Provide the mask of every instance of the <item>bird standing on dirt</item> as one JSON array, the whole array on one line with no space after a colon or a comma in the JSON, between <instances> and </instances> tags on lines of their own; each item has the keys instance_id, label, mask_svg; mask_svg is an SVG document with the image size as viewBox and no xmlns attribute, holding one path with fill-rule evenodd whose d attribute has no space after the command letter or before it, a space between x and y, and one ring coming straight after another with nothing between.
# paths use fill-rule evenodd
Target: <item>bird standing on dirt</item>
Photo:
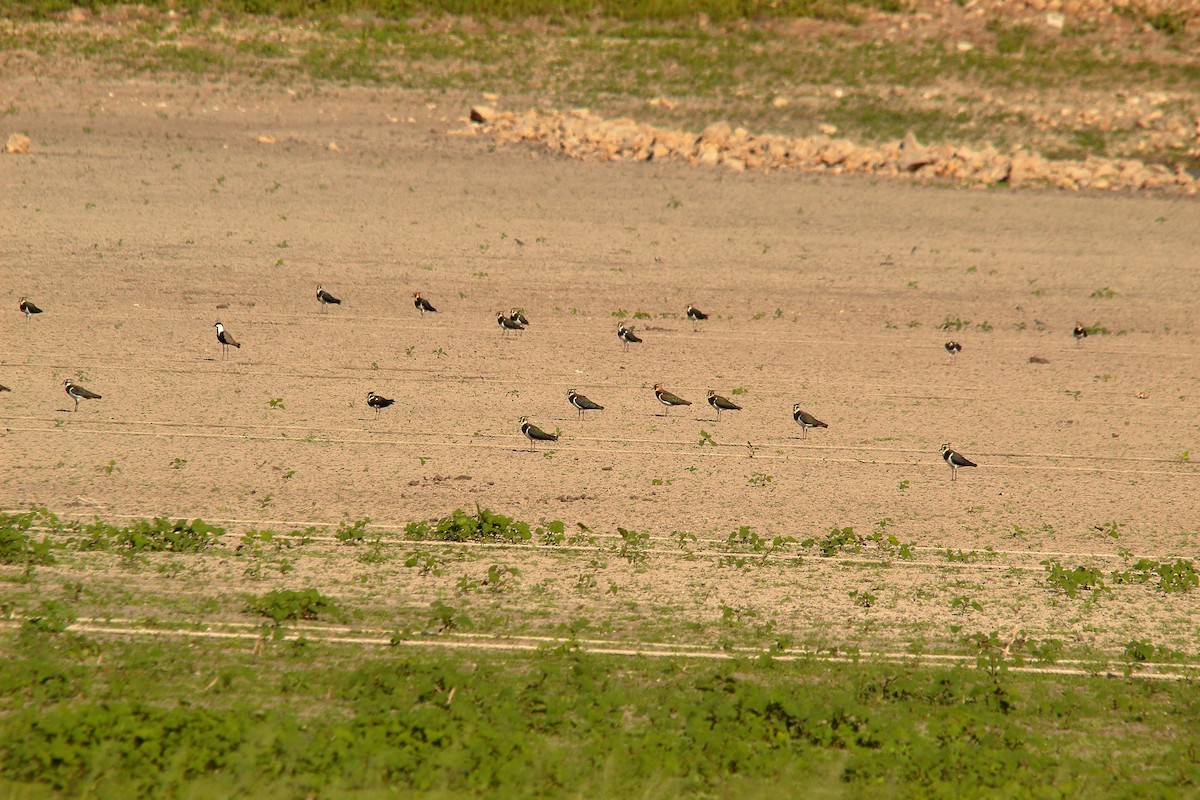
<instances>
[{"instance_id":1,"label":"bird standing on dirt","mask_svg":"<svg viewBox=\"0 0 1200 800\"><path fill-rule=\"evenodd\" d=\"M1076 325L1073 330L1073 336L1078 345L1083 339L1087 338L1088 332L1083 323L1077 321Z\"/></svg>"},{"instance_id":2,"label":"bird standing on dirt","mask_svg":"<svg viewBox=\"0 0 1200 800\"><path fill-rule=\"evenodd\" d=\"M330 305L340 305L342 301L328 292L324 290L323 285L318 285L316 292L316 297L321 304L323 310Z\"/></svg>"},{"instance_id":3,"label":"bird standing on dirt","mask_svg":"<svg viewBox=\"0 0 1200 800\"><path fill-rule=\"evenodd\" d=\"M509 311L508 317L511 321L519 323L524 326L529 326L529 321L523 313L523 309L518 308L514 308Z\"/></svg>"},{"instance_id":4,"label":"bird standing on dirt","mask_svg":"<svg viewBox=\"0 0 1200 800\"><path fill-rule=\"evenodd\" d=\"M800 404L796 403L793 407L792 415L795 422L802 427L802 438L807 438L808 429L816 427L828 428L827 424L819 420L807 412L801 409Z\"/></svg>"},{"instance_id":5,"label":"bird standing on dirt","mask_svg":"<svg viewBox=\"0 0 1200 800\"><path fill-rule=\"evenodd\" d=\"M949 354L953 357L962 351L962 346L956 341L951 340L945 343L944 347Z\"/></svg>"},{"instance_id":6,"label":"bird standing on dirt","mask_svg":"<svg viewBox=\"0 0 1200 800\"><path fill-rule=\"evenodd\" d=\"M524 326L518 321L506 315L502 312L497 312L497 324L502 328L502 333L506 333L510 330L514 330L519 331L524 330Z\"/></svg>"},{"instance_id":7,"label":"bird standing on dirt","mask_svg":"<svg viewBox=\"0 0 1200 800\"><path fill-rule=\"evenodd\" d=\"M229 347L232 346L240 349L241 345L224 327L220 321L217 321L214 326L216 330L217 341L222 345L223 358L225 358Z\"/></svg>"},{"instance_id":8,"label":"bird standing on dirt","mask_svg":"<svg viewBox=\"0 0 1200 800\"><path fill-rule=\"evenodd\" d=\"M534 424L528 421L528 417L522 416L520 419L521 432L531 441L531 449L536 449L536 441L543 441L556 442L559 438L557 434L546 432Z\"/></svg>"},{"instance_id":9,"label":"bird standing on dirt","mask_svg":"<svg viewBox=\"0 0 1200 800\"><path fill-rule=\"evenodd\" d=\"M619 323L617 331L617 335L623 343L623 350L627 351L629 343L640 343L644 341L635 334L632 328L626 327L624 323Z\"/></svg>"},{"instance_id":10,"label":"bird standing on dirt","mask_svg":"<svg viewBox=\"0 0 1200 800\"><path fill-rule=\"evenodd\" d=\"M653 388L656 399L668 409L674 406L690 406L692 403L664 389L663 383L656 383Z\"/></svg>"},{"instance_id":11,"label":"bird standing on dirt","mask_svg":"<svg viewBox=\"0 0 1200 800\"><path fill-rule=\"evenodd\" d=\"M101 395L93 392L81 386L75 385L69 378L64 381L65 392L75 401L75 406L74 411L77 412L80 399L102 399Z\"/></svg>"},{"instance_id":12,"label":"bird standing on dirt","mask_svg":"<svg viewBox=\"0 0 1200 800\"><path fill-rule=\"evenodd\" d=\"M394 399L385 398L371 391L367 395L367 405L376 410L376 420L381 410L394 404Z\"/></svg>"},{"instance_id":13,"label":"bird standing on dirt","mask_svg":"<svg viewBox=\"0 0 1200 800\"><path fill-rule=\"evenodd\" d=\"M436 308L421 296L420 292L414 292L413 295L415 308L420 311L423 316L426 311L431 312L437 312Z\"/></svg>"},{"instance_id":14,"label":"bird standing on dirt","mask_svg":"<svg viewBox=\"0 0 1200 800\"><path fill-rule=\"evenodd\" d=\"M727 398L716 394L715 390L709 389L707 395L707 402L718 412L718 420L722 410L743 410L740 406L734 403Z\"/></svg>"},{"instance_id":15,"label":"bird standing on dirt","mask_svg":"<svg viewBox=\"0 0 1200 800\"><path fill-rule=\"evenodd\" d=\"M686 315L693 323L693 331L697 331L696 322L708 319L709 315L704 313L692 305L689 304L686 309Z\"/></svg>"},{"instance_id":16,"label":"bird standing on dirt","mask_svg":"<svg viewBox=\"0 0 1200 800\"><path fill-rule=\"evenodd\" d=\"M957 469L967 467L978 467L976 464L952 449L948 443L944 443L941 447L941 453L944 460L951 469L952 473L952 482L957 480Z\"/></svg>"},{"instance_id":17,"label":"bird standing on dirt","mask_svg":"<svg viewBox=\"0 0 1200 800\"><path fill-rule=\"evenodd\" d=\"M41 309L33 303L27 300L26 296L21 296L19 300L19 309L25 316L27 320L33 315L43 313L42 309Z\"/></svg>"},{"instance_id":18,"label":"bird standing on dirt","mask_svg":"<svg viewBox=\"0 0 1200 800\"><path fill-rule=\"evenodd\" d=\"M584 412L588 410L603 410L604 406L598 404L581 394L577 393L575 389L568 389L567 394L569 402L579 411L578 415L581 420L584 416Z\"/></svg>"}]
</instances>

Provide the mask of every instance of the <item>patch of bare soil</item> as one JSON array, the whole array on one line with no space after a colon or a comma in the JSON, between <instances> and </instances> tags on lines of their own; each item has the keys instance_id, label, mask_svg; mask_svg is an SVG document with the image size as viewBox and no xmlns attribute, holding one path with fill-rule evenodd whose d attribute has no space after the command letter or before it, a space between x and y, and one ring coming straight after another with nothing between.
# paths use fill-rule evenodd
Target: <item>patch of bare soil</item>
<instances>
[{"instance_id":1,"label":"patch of bare soil","mask_svg":"<svg viewBox=\"0 0 1200 800\"><path fill-rule=\"evenodd\" d=\"M4 156L7 235L0 240L3 292L0 418L0 503L9 508L41 503L66 516L195 515L237 530L370 518L392 538L405 523L480 505L524 519L582 522L606 537L594 551L502 551L494 561L521 567L521 588L495 600L493 613L529 630L583 616L624 639L716 636L726 607L792 635L882 646L949 637L949 625L1030 632L1118 650L1133 636L1196 652L1196 592L1167 596L1129 585L1089 610L1044 586L1042 559L1120 567L1124 555L1195 558L1200 351L1194 312L1200 215L1193 200L943 189L786 173L734 175L675 164L579 162L445 134L463 125L468 99L333 88L301 95L270 87L15 82L9 86L34 144L29 156ZM126 574L98 556L94 579L187 596L231 596L261 585L314 586L351 601L394 611L453 596L462 569L421 578L401 560L367 566L350 547L297 555L294 572L249 587L238 563L215 559L197 570L203 581ZM763 567L719 565L719 544L740 527L804 539L849 526L866 535L883 519L899 540L918 545L916 565L823 558L794 544ZM640 562L620 557L614 544L617 527L649 533L657 550ZM946 441L979 464L953 481L937 450ZM531 452L517 424L522 415L562 437ZM61 382L68 377L104 396L72 413ZM795 402L830 425L803 438L790 413ZM529 330L502 335L495 313L523 307ZM565 396L572 387L606 407L580 421ZM745 407L718 417L703 400L710 387ZM220 320L243 345L224 360L212 324ZM694 405L666 410L650 389L659 382ZM622 318L646 340L624 352L615 332ZM369 390L397 399L378 419L364 401ZM696 332L682 313L690 302L712 315ZM24 294L47 311L27 322L16 308ZM1077 345L1070 333L1077 320L1104 329ZM314 296L319 282L345 302L324 310ZM439 309L422 317L411 304L417 290ZM679 531L695 533L694 560L678 545ZM981 612L951 607L964 594L982 602ZM965 563L945 559L945 549L976 554ZM942 346L951 338L964 347L953 359ZM1118 540L1095 527L1119 522Z\"/></svg>"}]
</instances>

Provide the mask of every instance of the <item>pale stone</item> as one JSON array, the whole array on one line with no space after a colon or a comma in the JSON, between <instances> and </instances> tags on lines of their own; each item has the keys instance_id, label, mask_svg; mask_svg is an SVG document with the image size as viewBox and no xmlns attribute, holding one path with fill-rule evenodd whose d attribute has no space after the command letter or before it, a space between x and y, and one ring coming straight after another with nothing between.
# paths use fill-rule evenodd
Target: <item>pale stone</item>
<instances>
[{"instance_id":1,"label":"pale stone","mask_svg":"<svg viewBox=\"0 0 1200 800\"><path fill-rule=\"evenodd\" d=\"M486 123L496 115L495 109L489 106L481 105L471 106L470 113L470 121L481 124Z\"/></svg>"},{"instance_id":2,"label":"pale stone","mask_svg":"<svg viewBox=\"0 0 1200 800\"><path fill-rule=\"evenodd\" d=\"M28 154L30 150L31 140L28 136L18 133L13 133L8 138L5 147L5 152L13 154Z\"/></svg>"}]
</instances>

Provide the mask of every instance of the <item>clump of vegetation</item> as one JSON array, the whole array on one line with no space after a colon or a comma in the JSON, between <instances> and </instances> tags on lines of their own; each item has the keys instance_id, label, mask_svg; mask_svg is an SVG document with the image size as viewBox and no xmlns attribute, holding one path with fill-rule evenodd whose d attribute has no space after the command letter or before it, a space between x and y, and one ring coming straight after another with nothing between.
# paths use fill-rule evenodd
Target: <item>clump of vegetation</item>
<instances>
[{"instance_id":1,"label":"clump of vegetation","mask_svg":"<svg viewBox=\"0 0 1200 800\"><path fill-rule=\"evenodd\" d=\"M246 601L245 612L268 618L270 627L274 628L276 638L280 635L280 627L286 622L294 622L302 620L315 620L325 616L344 621L345 615L334 601L322 595L318 590L310 588L305 590L273 590L259 597L251 597Z\"/></svg>"},{"instance_id":2,"label":"clump of vegetation","mask_svg":"<svg viewBox=\"0 0 1200 800\"><path fill-rule=\"evenodd\" d=\"M1113 571L1111 575L1113 582L1119 584L1152 584L1156 589L1165 593L1186 593L1200 585L1200 574L1194 566L1192 561L1187 559L1177 559L1173 562L1169 561L1163 562L1142 558L1129 569Z\"/></svg>"},{"instance_id":3,"label":"clump of vegetation","mask_svg":"<svg viewBox=\"0 0 1200 800\"><path fill-rule=\"evenodd\" d=\"M46 509L41 508L18 514L0 514L0 564L32 566L53 564L55 560L51 552L52 546L48 536L39 541L30 533L30 528L36 523L47 520L58 521Z\"/></svg>"},{"instance_id":4,"label":"clump of vegetation","mask_svg":"<svg viewBox=\"0 0 1200 800\"><path fill-rule=\"evenodd\" d=\"M535 535L543 538L563 534L564 527L561 521L550 522L546 526L531 527L529 523L516 520L477 505L475 514L470 514L458 508L452 514L430 523L425 521L408 523L404 531L409 540L432 540L457 542L476 541L496 541L512 543L529 542Z\"/></svg>"}]
</instances>

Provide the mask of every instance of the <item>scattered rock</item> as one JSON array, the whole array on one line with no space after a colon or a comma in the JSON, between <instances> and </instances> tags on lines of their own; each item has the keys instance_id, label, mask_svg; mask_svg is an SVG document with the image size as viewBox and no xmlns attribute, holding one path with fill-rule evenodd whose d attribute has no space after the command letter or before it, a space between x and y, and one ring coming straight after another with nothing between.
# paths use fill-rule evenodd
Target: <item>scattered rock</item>
<instances>
[{"instance_id":1,"label":"scattered rock","mask_svg":"<svg viewBox=\"0 0 1200 800\"><path fill-rule=\"evenodd\" d=\"M1032 356L1028 359L1028 363L1035 364L1050 364L1049 360L1039 356Z\"/></svg>"},{"instance_id":2,"label":"scattered rock","mask_svg":"<svg viewBox=\"0 0 1200 800\"><path fill-rule=\"evenodd\" d=\"M903 139L874 147L862 146L843 138L835 138L837 127L822 123L816 136L792 138L774 135L757 135L724 121L713 122L698 133L656 128L628 119L605 120L582 108L567 112L498 112L489 106L474 106L469 116L473 124L450 133L461 135L487 135L504 144L530 143L552 152L584 160L660 161L675 160L694 165L725 166L736 172L789 168L830 174L849 173L903 177L911 180L949 182L980 188L1006 182L1013 186L1048 186L1074 191L1160 191L1192 196L1200 194L1200 175L1134 159L1051 160L1019 148L1004 154L988 143L977 149L946 144L923 146L910 131ZM258 137L260 142L273 143L272 137ZM1149 123L1152 113L1142 116Z\"/></svg>"},{"instance_id":3,"label":"scattered rock","mask_svg":"<svg viewBox=\"0 0 1200 800\"><path fill-rule=\"evenodd\" d=\"M31 146L31 140L28 136L18 133L13 133L8 138L5 147L5 152L13 154L28 154Z\"/></svg>"},{"instance_id":4,"label":"scattered rock","mask_svg":"<svg viewBox=\"0 0 1200 800\"><path fill-rule=\"evenodd\" d=\"M256 137L255 141L260 144L274 144L276 140L273 136L269 135L260 135Z\"/></svg>"}]
</instances>

